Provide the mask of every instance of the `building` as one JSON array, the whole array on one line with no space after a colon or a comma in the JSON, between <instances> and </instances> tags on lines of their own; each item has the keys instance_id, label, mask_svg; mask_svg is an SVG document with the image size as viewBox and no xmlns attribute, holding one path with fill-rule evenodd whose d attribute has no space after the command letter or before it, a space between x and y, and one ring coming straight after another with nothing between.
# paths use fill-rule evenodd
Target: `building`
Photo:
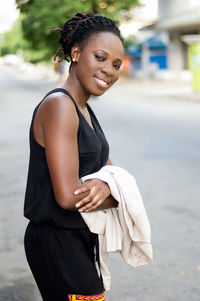
<instances>
[{"instance_id":1,"label":"building","mask_svg":"<svg viewBox=\"0 0 200 301\"><path fill-rule=\"evenodd\" d=\"M134 36L135 45L129 49L132 60L132 75L144 77L149 76L166 79L170 79L179 78L187 80L191 79L192 75L190 71L200 69L200 65L199 48L192 48L192 44L199 42L199 46L200 48L200 0L142 0L143 7L140 7L133 10L133 20L128 24L124 24L124 33L128 36Z\"/></svg>"},{"instance_id":2,"label":"building","mask_svg":"<svg viewBox=\"0 0 200 301\"><path fill-rule=\"evenodd\" d=\"M174 70L179 71L188 69L188 44L184 41L186 41L185 36L190 35L196 35L200 33L200 0L184 0L184 2L181 0L158 0L158 9L159 7L158 20L154 26L154 30L159 31L167 31L169 38L169 43L167 52L168 64L168 70Z\"/></svg>"}]
</instances>

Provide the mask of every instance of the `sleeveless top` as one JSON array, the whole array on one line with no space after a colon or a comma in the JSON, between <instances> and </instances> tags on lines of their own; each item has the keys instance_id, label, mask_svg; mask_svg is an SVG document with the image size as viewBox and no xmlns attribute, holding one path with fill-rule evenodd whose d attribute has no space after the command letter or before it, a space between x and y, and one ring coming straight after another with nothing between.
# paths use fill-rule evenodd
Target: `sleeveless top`
<instances>
[{"instance_id":1,"label":"sleeveless top","mask_svg":"<svg viewBox=\"0 0 200 301\"><path fill-rule=\"evenodd\" d=\"M59 206L55 198L52 184L45 153L45 148L43 147L35 140L33 132L33 121L40 104L47 96L55 92L63 92L71 98L75 106L79 119L79 124L77 137L79 156L79 178L80 178L88 174L96 172L105 165L108 159L109 151L109 147L106 138L95 115L89 105L87 103L87 107L94 129L91 128L91 127L78 108L75 101L66 89L57 88L50 91L35 108L32 118L29 135L30 149L30 153L29 164L24 207L24 216L34 223L43 223L43 222L52 224L56 226L67 228L85 228L87 227L80 213L64 209Z\"/></svg>"}]
</instances>

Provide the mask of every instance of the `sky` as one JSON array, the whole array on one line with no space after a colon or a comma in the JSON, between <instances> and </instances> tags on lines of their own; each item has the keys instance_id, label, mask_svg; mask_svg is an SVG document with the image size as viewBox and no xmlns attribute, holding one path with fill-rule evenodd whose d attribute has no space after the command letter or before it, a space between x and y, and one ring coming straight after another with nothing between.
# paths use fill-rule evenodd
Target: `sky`
<instances>
[{"instance_id":1,"label":"sky","mask_svg":"<svg viewBox=\"0 0 200 301\"><path fill-rule=\"evenodd\" d=\"M133 9L133 20L126 23L126 22L121 25L120 28L122 34L125 38L129 36L130 35L134 35L140 28L151 24L157 19L158 15L158 0L140 0L140 3L144 5L141 7Z\"/></svg>"},{"instance_id":2,"label":"sky","mask_svg":"<svg viewBox=\"0 0 200 301\"><path fill-rule=\"evenodd\" d=\"M145 6L142 8L136 9L134 13L134 22L129 23L124 25L120 27L122 34L127 35L130 31L132 34L134 33L143 25L147 24L156 18L157 14L157 1L159 0L140 0ZM0 0L0 34L5 31L9 30L12 26L13 23L18 16L18 12L16 8L15 0Z\"/></svg>"},{"instance_id":3,"label":"sky","mask_svg":"<svg viewBox=\"0 0 200 301\"><path fill-rule=\"evenodd\" d=\"M12 27L13 22L15 21L18 16L18 12L16 9L15 1L13 0L0 0L0 33L1 33L8 30Z\"/></svg>"}]
</instances>

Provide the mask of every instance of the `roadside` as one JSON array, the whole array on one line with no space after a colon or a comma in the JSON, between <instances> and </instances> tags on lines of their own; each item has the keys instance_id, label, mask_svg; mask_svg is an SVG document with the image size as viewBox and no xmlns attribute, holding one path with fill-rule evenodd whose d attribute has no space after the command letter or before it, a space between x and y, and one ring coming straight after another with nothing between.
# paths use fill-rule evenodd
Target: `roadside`
<instances>
[{"instance_id":1,"label":"roadside","mask_svg":"<svg viewBox=\"0 0 200 301\"><path fill-rule=\"evenodd\" d=\"M149 98L156 101L176 101L200 103L200 93L193 91L190 82L177 79L176 81L168 80L146 79L128 79L121 76L117 84L121 91L121 87L125 91L134 95L137 99L141 99L145 100ZM23 63L22 65L6 65L1 62L0 67L0 71L6 73L10 73L19 80L47 80L58 82L62 82L67 77L68 71L68 64L66 63L64 67L64 73L60 74L54 70L53 66L41 65L42 64L35 65ZM142 90L143 93L141 93L141 88Z\"/></svg>"},{"instance_id":2,"label":"roadside","mask_svg":"<svg viewBox=\"0 0 200 301\"><path fill-rule=\"evenodd\" d=\"M182 101L200 103L200 93L194 92L192 89L190 82L186 82L178 80L176 81L167 81L152 79L137 80L135 79L127 80L120 78L119 85L123 86L123 90L129 90L129 92L134 94L145 99L146 98L150 97L156 100L165 101L170 101L168 100L177 101ZM142 93L140 92L142 88Z\"/></svg>"}]
</instances>

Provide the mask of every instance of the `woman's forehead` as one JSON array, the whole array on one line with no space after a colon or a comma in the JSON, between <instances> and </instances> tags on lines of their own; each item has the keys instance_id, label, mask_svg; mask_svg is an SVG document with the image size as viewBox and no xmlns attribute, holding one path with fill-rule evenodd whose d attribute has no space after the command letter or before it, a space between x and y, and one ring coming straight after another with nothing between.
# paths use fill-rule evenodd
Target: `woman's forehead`
<instances>
[{"instance_id":1,"label":"woman's forehead","mask_svg":"<svg viewBox=\"0 0 200 301\"><path fill-rule=\"evenodd\" d=\"M109 32L99 32L101 33L96 33L92 34L90 38L88 40L86 46L88 48L90 48L90 50L101 50L109 54L116 55L114 56L119 56L119 58L122 58L124 54L124 51L122 43L119 37L113 33Z\"/></svg>"}]
</instances>

